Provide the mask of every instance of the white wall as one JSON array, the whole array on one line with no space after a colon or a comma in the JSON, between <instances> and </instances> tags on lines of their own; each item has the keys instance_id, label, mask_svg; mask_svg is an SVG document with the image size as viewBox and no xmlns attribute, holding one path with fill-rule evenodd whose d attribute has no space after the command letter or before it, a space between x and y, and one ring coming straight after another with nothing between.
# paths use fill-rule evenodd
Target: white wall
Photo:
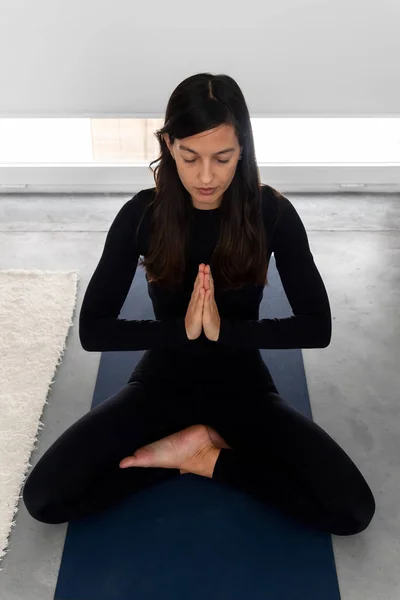
<instances>
[{"instance_id":1,"label":"white wall","mask_svg":"<svg viewBox=\"0 0 400 600\"><path fill-rule=\"evenodd\" d=\"M148 3L131 0L108 1L102 0L0 0L0 118L21 117L163 117L167 101L174 88L185 78L198 72L226 73L236 79L244 94L252 116L400 116L400 0L382 0L378 3L358 0L282 0L267 3L251 0L237 2L154 0Z\"/></svg>"}]
</instances>

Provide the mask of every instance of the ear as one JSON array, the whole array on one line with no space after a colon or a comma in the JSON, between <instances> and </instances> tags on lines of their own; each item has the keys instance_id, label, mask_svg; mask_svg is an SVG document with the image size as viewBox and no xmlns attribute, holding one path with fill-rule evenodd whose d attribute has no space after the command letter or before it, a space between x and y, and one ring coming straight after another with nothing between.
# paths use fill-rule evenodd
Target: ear
<instances>
[{"instance_id":1,"label":"ear","mask_svg":"<svg viewBox=\"0 0 400 600\"><path fill-rule=\"evenodd\" d=\"M163 137L167 145L167 146L172 158L175 160L175 158L173 154L172 149L170 142L169 135L166 133L167 134L163 134Z\"/></svg>"},{"instance_id":2,"label":"ear","mask_svg":"<svg viewBox=\"0 0 400 600\"><path fill-rule=\"evenodd\" d=\"M169 135L168 133L164 133L166 134L162 134L164 135L162 136L169 149L170 150L171 150L170 143Z\"/></svg>"}]
</instances>

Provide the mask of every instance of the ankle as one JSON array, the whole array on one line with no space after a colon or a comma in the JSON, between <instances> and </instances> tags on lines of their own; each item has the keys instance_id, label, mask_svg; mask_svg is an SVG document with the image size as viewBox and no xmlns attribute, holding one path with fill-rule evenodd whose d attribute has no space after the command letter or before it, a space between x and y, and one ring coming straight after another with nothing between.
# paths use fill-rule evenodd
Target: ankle
<instances>
[{"instance_id":1,"label":"ankle","mask_svg":"<svg viewBox=\"0 0 400 600\"><path fill-rule=\"evenodd\" d=\"M205 477L212 478L216 462L217 462L221 449L216 447L217 446L212 445L199 457L198 457L187 464L182 466L179 473L191 473Z\"/></svg>"}]
</instances>

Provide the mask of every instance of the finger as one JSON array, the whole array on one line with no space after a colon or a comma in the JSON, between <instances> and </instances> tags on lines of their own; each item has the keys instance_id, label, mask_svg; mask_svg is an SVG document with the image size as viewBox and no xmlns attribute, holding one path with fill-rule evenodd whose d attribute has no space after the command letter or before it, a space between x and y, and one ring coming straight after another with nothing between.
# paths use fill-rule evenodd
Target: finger
<instances>
[{"instance_id":1,"label":"finger","mask_svg":"<svg viewBox=\"0 0 400 600\"><path fill-rule=\"evenodd\" d=\"M198 292L200 288L204 286L204 273L200 271L199 272L195 281L194 291L197 292Z\"/></svg>"},{"instance_id":2,"label":"finger","mask_svg":"<svg viewBox=\"0 0 400 600\"><path fill-rule=\"evenodd\" d=\"M197 286L197 287L198 294L201 288L204 288L204 273L200 272L199 275Z\"/></svg>"},{"instance_id":3,"label":"finger","mask_svg":"<svg viewBox=\"0 0 400 600\"><path fill-rule=\"evenodd\" d=\"M208 288L208 290L209 288L212 294L213 292L213 279L211 273L207 276Z\"/></svg>"},{"instance_id":4,"label":"finger","mask_svg":"<svg viewBox=\"0 0 400 600\"><path fill-rule=\"evenodd\" d=\"M197 292L199 284L199 272L195 279L192 292L192 296L194 296Z\"/></svg>"},{"instance_id":5,"label":"finger","mask_svg":"<svg viewBox=\"0 0 400 600\"><path fill-rule=\"evenodd\" d=\"M205 288L208 289L210 288L211 270L210 265L206 265L205 285Z\"/></svg>"},{"instance_id":6,"label":"finger","mask_svg":"<svg viewBox=\"0 0 400 600\"><path fill-rule=\"evenodd\" d=\"M204 288L201 288L197 298L196 305L196 311L202 311L204 306L204 302L205 292Z\"/></svg>"}]
</instances>

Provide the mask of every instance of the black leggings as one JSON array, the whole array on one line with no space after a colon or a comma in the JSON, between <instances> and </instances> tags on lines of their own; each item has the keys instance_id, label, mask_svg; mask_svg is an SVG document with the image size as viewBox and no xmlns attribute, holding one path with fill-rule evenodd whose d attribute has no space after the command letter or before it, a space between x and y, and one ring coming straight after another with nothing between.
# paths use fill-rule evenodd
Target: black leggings
<instances>
[{"instance_id":1,"label":"black leggings","mask_svg":"<svg viewBox=\"0 0 400 600\"><path fill-rule=\"evenodd\" d=\"M119 468L119 462L138 448L196 423L211 425L233 449L221 449L213 474L213 480L250 494L261 502L272 505L313 528L338 535L351 535L363 531L369 524L375 512L374 497L362 474L344 451L321 427L292 408L275 391L255 389L243 384L228 385L226 381L203 383L198 383L146 380L130 380L121 390L84 415L57 439L33 468L24 485L23 499L30 515L39 521L55 524L86 516L115 504L130 494L180 474L179 469L148 467Z\"/></svg>"}]
</instances>

